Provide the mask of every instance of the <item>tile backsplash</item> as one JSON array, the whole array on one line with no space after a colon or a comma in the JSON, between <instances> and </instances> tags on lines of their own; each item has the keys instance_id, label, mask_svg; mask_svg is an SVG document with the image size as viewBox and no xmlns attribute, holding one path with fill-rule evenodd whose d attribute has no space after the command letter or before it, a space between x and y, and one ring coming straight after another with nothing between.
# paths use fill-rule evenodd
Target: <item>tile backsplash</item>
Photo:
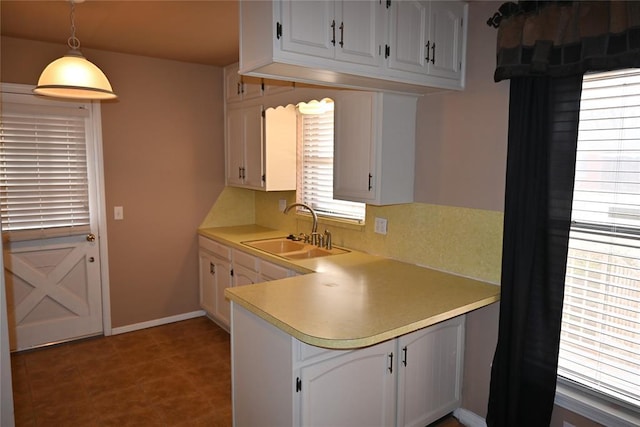
<instances>
[{"instance_id":1,"label":"tile backsplash","mask_svg":"<svg viewBox=\"0 0 640 427\"><path fill-rule=\"evenodd\" d=\"M341 246L410 263L429 267L498 284L500 280L503 216L502 212L418 203L386 206L367 206L365 225L320 219L318 231L331 230L334 245ZM253 223L291 233L310 232L312 217L291 212L285 216L278 208L279 200L286 199L288 204L295 202L295 192L263 192L227 187L222 193L200 227L212 227L249 224ZM375 217L387 219L387 235L382 235L374 232Z\"/></svg>"}]
</instances>

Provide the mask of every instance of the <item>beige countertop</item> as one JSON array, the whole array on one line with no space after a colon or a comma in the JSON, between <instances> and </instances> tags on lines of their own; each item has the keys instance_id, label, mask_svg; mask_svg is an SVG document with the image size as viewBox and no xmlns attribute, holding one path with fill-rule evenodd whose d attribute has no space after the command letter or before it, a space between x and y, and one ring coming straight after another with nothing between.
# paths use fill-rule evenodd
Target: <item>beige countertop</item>
<instances>
[{"instance_id":1,"label":"beige countertop","mask_svg":"<svg viewBox=\"0 0 640 427\"><path fill-rule=\"evenodd\" d=\"M500 286L355 251L344 254L296 261L286 259L243 245L244 241L287 236L285 232L252 225L246 226L200 229L199 234L305 274L275 281L227 289L224 294L231 300L303 342L316 346L337 349L364 347L406 334L490 304L499 300Z\"/></svg>"}]
</instances>

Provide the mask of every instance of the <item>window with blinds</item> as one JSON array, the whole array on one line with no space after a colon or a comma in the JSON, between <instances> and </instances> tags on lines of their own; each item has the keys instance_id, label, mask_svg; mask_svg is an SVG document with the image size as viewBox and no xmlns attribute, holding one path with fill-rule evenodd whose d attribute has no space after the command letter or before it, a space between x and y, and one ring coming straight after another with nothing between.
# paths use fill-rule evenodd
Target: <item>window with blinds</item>
<instances>
[{"instance_id":1,"label":"window with blinds","mask_svg":"<svg viewBox=\"0 0 640 427\"><path fill-rule=\"evenodd\" d=\"M3 234L12 238L38 238L86 233L90 223L86 148L88 109L77 103L32 101L33 96L18 94L3 94L0 130L0 215Z\"/></svg>"},{"instance_id":2,"label":"window with blinds","mask_svg":"<svg viewBox=\"0 0 640 427\"><path fill-rule=\"evenodd\" d=\"M299 133L298 166L297 201L308 204L320 215L364 222L365 215L365 203L352 202L333 199L333 177L334 125L333 102L328 100L323 100L322 102L302 103L298 105L300 121Z\"/></svg>"},{"instance_id":3,"label":"window with blinds","mask_svg":"<svg viewBox=\"0 0 640 427\"><path fill-rule=\"evenodd\" d=\"M592 74L584 76L580 117L572 221L567 266L558 374L572 383L636 408L640 407L640 69Z\"/></svg>"}]
</instances>

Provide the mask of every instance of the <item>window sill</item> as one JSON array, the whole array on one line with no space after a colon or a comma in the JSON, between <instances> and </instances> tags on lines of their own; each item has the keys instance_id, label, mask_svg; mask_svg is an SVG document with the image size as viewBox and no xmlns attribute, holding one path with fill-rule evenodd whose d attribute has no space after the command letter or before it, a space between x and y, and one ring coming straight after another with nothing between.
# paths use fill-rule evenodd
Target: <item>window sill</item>
<instances>
[{"instance_id":1,"label":"window sill","mask_svg":"<svg viewBox=\"0 0 640 427\"><path fill-rule=\"evenodd\" d=\"M634 411L592 394L584 391L558 378L558 383L556 389L555 404L589 419L607 426L626 427L634 427L640 425L640 412Z\"/></svg>"},{"instance_id":2,"label":"window sill","mask_svg":"<svg viewBox=\"0 0 640 427\"><path fill-rule=\"evenodd\" d=\"M359 231L363 231L365 228L365 224L364 220L360 221L345 219L335 218L324 216L318 215L318 229L320 232L321 226L328 226L338 228L354 230ZM297 219L305 222L312 223L312 219L311 215L305 212L297 212Z\"/></svg>"}]
</instances>

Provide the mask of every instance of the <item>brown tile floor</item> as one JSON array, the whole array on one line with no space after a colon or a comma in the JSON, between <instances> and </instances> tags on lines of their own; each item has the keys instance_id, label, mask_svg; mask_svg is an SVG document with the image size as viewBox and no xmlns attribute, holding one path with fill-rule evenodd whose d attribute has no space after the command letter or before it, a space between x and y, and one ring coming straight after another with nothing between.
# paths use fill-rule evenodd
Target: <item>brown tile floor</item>
<instances>
[{"instance_id":1,"label":"brown tile floor","mask_svg":"<svg viewBox=\"0 0 640 427\"><path fill-rule=\"evenodd\" d=\"M77 427L130 426L142 427L165 426L203 426L211 427L231 425L231 395L229 335L204 316L167 325L109 337L100 337L11 355L16 422L17 426ZM438 427L465 427L452 416L433 424Z\"/></svg>"},{"instance_id":2,"label":"brown tile floor","mask_svg":"<svg viewBox=\"0 0 640 427\"><path fill-rule=\"evenodd\" d=\"M231 426L231 391L229 335L205 317L185 321L110 337L100 337L12 355L12 368L16 422L16 426L119 426Z\"/></svg>"}]
</instances>

